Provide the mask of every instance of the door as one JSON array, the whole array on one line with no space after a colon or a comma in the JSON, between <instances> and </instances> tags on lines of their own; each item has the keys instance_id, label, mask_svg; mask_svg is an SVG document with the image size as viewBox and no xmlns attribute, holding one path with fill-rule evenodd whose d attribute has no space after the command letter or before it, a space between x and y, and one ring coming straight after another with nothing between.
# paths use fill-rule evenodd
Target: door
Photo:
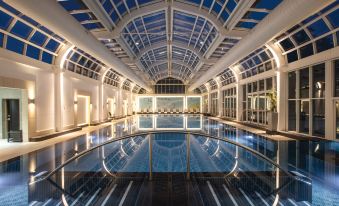
<instances>
[{"instance_id":1,"label":"door","mask_svg":"<svg viewBox=\"0 0 339 206\"><path fill-rule=\"evenodd\" d=\"M4 126L5 132L7 132L7 137L9 141L22 141L22 137L20 129L20 114L19 99L7 99L3 101L4 105L4 113L6 118Z\"/></svg>"}]
</instances>

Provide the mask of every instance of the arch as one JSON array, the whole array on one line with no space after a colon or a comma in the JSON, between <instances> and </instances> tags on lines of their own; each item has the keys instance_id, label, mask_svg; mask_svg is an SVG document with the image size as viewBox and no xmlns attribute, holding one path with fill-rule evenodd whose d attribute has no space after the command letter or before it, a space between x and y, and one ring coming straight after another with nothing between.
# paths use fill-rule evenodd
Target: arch
<instances>
[{"instance_id":1,"label":"arch","mask_svg":"<svg viewBox=\"0 0 339 206\"><path fill-rule=\"evenodd\" d=\"M123 17L122 18L116 25L111 35L115 38L119 37L121 32L127 25L131 21L139 17L141 17L152 13L157 12L164 10L167 10L169 6L171 6L173 10L177 10L183 12L203 18L207 20L212 23L215 27L221 29L219 32L223 34L225 34L228 32L224 27L222 23L217 20L212 14L207 11L203 9L192 9L192 5L189 4L176 1L172 2L169 3L165 1L160 2L141 7L132 11L128 14Z\"/></svg>"}]
</instances>

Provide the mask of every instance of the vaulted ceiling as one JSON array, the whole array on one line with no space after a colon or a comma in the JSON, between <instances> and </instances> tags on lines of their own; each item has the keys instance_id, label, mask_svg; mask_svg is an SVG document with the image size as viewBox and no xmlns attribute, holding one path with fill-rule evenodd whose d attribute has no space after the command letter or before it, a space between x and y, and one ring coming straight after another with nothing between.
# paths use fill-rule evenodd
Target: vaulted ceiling
<instances>
[{"instance_id":1,"label":"vaulted ceiling","mask_svg":"<svg viewBox=\"0 0 339 206\"><path fill-rule=\"evenodd\" d=\"M59 4L66 10L113 53L145 80L154 83L158 80L167 77L172 77L182 80L188 85L210 68L212 64L222 57L245 36L272 10L283 0L58 0Z\"/></svg>"}]
</instances>

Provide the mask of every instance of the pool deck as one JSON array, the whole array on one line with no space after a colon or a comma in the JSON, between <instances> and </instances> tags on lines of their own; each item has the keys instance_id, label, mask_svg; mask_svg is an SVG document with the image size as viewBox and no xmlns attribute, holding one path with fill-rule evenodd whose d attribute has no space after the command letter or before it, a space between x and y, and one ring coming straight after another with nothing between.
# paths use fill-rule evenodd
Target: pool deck
<instances>
[{"instance_id":1,"label":"pool deck","mask_svg":"<svg viewBox=\"0 0 339 206\"><path fill-rule=\"evenodd\" d=\"M238 128L239 129L245 130L255 134L260 135L272 140L279 141L292 141L295 140L286 136L276 134L272 135L268 134L264 130L248 126L232 121L228 121L217 117L209 117L210 119L218 121L222 123L224 123Z\"/></svg>"},{"instance_id":2,"label":"pool deck","mask_svg":"<svg viewBox=\"0 0 339 206\"><path fill-rule=\"evenodd\" d=\"M38 142L28 142L12 143L8 143L7 140L0 140L0 162L4 161L35 151L49 146L75 138L88 133L108 126L119 121L111 121L113 122L109 122L95 126L90 126L82 128L82 130L55 137L55 138L50 139Z\"/></svg>"}]
</instances>

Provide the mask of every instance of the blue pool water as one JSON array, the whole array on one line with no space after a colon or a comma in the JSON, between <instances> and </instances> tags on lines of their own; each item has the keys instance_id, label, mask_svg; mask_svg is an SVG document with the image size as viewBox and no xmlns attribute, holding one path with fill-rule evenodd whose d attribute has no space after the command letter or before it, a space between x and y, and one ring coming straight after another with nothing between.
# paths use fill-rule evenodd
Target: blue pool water
<instances>
[{"instance_id":1,"label":"blue pool water","mask_svg":"<svg viewBox=\"0 0 339 206\"><path fill-rule=\"evenodd\" d=\"M159 116L145 115L143 116L136 116L108 127L44 149L3 162L0 166L0 205L27 205L29 201L29 190L28 183L37 178L42 174L49 172L70 158L79 153L109 140L128 134L136 133L140 131L170 129L200 131L204 133L232 140L255 150L268 157L289 171L308 177L312 180L312 205L338 205L339 199L339 143L327 141L275 141L219 122L199 115L167 115ZM232 146L225 142L214 140L207 140L197 137L191 139L191 160L191 171L230 171L234 167L236 154ZM186 171L186 153L187 143L184 137L178 134L172 137L157 135L152 142L153 153L157 154L153 160L153 171L158 172L179 172ZM124 171L148 171L148 151L149 140L145 137L130 141L124 140L115 147L104 147L105 165L113 170L120 165L114 165L114 161L107 161L111 154L116 154L115 150L120 151L121 155L132 156L123 167ZM259 161L249 160L256 163L256 168L270 170L269 165ZM138 150L133 149L132 145L138 145ZM246 159L246 151L242 159ZM130 155L132 154L147 154L145 155ZM244 170L244 165L239 167ZM172 141L164 141L170 139Z\"/></svg>"}]
</instances>

